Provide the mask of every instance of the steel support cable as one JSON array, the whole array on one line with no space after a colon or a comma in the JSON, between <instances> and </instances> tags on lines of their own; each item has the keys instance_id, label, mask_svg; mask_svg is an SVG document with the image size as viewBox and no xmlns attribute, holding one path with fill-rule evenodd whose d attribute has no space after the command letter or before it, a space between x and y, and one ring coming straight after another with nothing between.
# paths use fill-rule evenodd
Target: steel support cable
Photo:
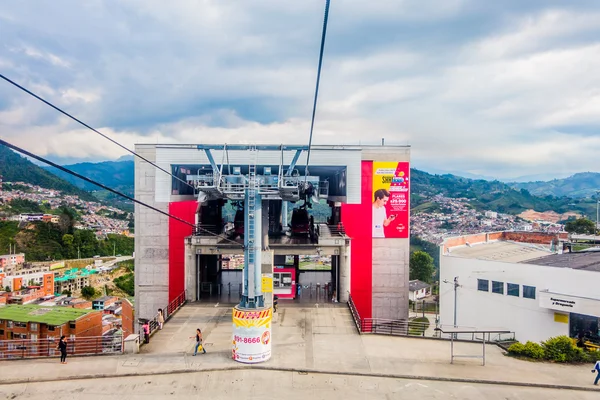
<instances>
[{"instance_id":1,"label":"steel support cable","mask_svg":"<svg viewBox=\"0 0 600 400\"><path fill-rule=\"evenodd\" d=\"M193 188L195 187L178 177L142 156L124 146L115 140L111 138L63 110L24 87L13 81L0 73L0 77L6 81L49 106L66 116L75 121L113 143L135 156L150 164L156 168L188 186Z\"/></svg>"},{"instance_id":2,"label":"steel support cable","mask_svg":"<svg viewBox=\"0 0 600 400\"><path fill-rule=\"evenodd\" d=\"M196 228L195 225L189 222L161 210L138 200L93 180L82 175L57 164L42 157L34 154L17 146L0 139L0 145L3 145L29 157L30 157L49 165L83 180L93 184L140 205L148 208L172 219L192 227ZM211 235L219 237L221 236L203 228L198 227L198 229ZM224 238L224 240L235 244L241 246L240 243Z\"/></svg>"},{"instance_id":3,"label":"steel support cable","mask_svg":"<svg viewBox=\"0 0 600 400\"><path fill-rule=\"evenodd\" d=\"M305 183L308 175L308 167L310 159L310 156L312 141L314 125L316 112L318 95L322 65L324 50L325 43L329 12L330 0L326 0L323 27L322 34L318 67L315 92L313 106L311 122L309 140L308 147L307 160L305 170Z\"/></svg>"}]
</instances>

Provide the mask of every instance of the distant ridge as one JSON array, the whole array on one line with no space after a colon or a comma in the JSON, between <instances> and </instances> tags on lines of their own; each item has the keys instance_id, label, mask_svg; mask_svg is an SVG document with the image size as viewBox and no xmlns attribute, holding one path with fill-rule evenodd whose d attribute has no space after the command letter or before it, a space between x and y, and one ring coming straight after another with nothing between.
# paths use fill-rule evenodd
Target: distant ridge
<instances>
[{"instance_id":1,"label":"distant ridge","mask_svg":"<svg viewBox=\"0 0 600 400\"><path fill-rule=\"evenodd\" d=\"M51 167L46 168L42 168L34 164L26 158L13 151L5 146L0 145L0 174L5 182L24 182L50 189L58 190L64 193L79 196L82 200L89 201L97 201L97 199L90 193L57 176L54 172L55 168Z\"/></svg>"}]
</instances>

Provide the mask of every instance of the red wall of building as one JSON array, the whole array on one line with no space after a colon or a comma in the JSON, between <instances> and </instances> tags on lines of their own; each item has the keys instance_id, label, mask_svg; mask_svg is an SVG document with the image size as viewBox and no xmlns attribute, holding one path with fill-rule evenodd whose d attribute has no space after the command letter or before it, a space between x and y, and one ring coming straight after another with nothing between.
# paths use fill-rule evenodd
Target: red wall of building
<instances>
[{"instance_id":1,"label":"red wall of building","mask_svg":"<svg viewBox=\"0 0 600 400\"><path fill-rule=\"evenodd\" d=\"M371 161L363 161L361 165L361 204L342 204L342 221L347 234L351 239L351 295L361 318L372 318L372 312L372 191L373 166Z\"/></svg>"},{"instance_id":2,"label":"red wall of building","mask_svg":"<svg viewBox=\"0 0 600 400\"><path fill-rule=\"evenodd\" d=\"M191 226L170 218L169 221L169 303L183 292L185 287L185 270L184 266L185 258L185 251L184 238L191 235L193 231ZM197 201L186 201L182 202L174 202L169 204L169 213L179 218L192 224L195 224L195 214L197 207Z\"/></svg>"}]
</instances>

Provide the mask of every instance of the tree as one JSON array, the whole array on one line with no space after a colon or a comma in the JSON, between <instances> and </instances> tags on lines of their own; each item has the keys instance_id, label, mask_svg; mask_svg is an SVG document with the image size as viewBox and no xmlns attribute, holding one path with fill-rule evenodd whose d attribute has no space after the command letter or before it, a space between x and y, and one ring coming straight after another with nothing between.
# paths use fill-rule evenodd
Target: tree
<instances>
[{"instance_id":1,"label":"tree","mask_svg":"<svg viewBox=\"0 0 600 400\"><path fill-rule=\"evenodd\" d=\"M565 225L565 230L570 233L585 234L595 234L595 223L588 219L582 217L573 221L568 221Z\"/></svg>"},{"instance_id":2,"label":"tree","mask_svg":"<svg viewBox=\"0 0 600 400\"><path fill-rule=\"evenodd\" d=\"M416 251L410 255L409 270L409 276L411 280L417 279L427 283L431 283L435 269L433 262L433 259L430 255L423 251Z\"/></svg>"},{"instance_id":3,"label":"tree","mask_svg":"<svg viewBox=\"0 0 600 400\"><path fill-rule=\"evenodd\" d=\"M7 292L11 292L11 290L10 286L6 285L8 286L5 286L4 290Z\"/></svg>"},{"instance_id":4,"label":"tree","mask_svg":"<svg viewBox=\"0 0 600 400\"><path fill-rule=\"evenodd\" d=\"M89 286L84 286L81 290L81 294L85 299L90 300L96 296L96 291L93 287Z\"/></svg>"},{"instance_id":5,"label":"tree","mask_svg":"<svg viewBox=\"0 0 600 400\"><path fill-rule=\"evenodd\" d=\"M72 295L72 291L68 290L63 290L61 294L65 295L69 297Z\"/></svg>"}]
</instances>

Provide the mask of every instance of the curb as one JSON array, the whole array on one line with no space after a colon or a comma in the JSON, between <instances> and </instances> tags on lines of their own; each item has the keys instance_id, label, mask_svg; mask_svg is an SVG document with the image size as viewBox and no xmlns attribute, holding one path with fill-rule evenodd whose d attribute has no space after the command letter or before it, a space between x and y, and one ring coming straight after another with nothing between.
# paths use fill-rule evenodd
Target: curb
<instances>
[{"instance_id":1,"label":"curb","mask_svg":"<svg viewBox=\"0 0 600 400\"><path fill-rule=\"evenodd\" d=\"M69 376L65 377L33 379L18 379L0 380L0 385L11 385L33 383L41 383L67 381L77 380L119 378L198 373L217 372L248 370L258 370L280 372L289 372L321 374L344 376L413 380L480 384L552 389L596 392L600 390L593 387L588 387L567 385L519 382L464 378L440 377L400 374L390 374L359 372L341 371L330 371L314 369L305 369L278 367L274 367L255 365L245 365L243 366L210 368L204 369L185 369L159 372L119 373Z\"/></svg>"}]
</instances>

